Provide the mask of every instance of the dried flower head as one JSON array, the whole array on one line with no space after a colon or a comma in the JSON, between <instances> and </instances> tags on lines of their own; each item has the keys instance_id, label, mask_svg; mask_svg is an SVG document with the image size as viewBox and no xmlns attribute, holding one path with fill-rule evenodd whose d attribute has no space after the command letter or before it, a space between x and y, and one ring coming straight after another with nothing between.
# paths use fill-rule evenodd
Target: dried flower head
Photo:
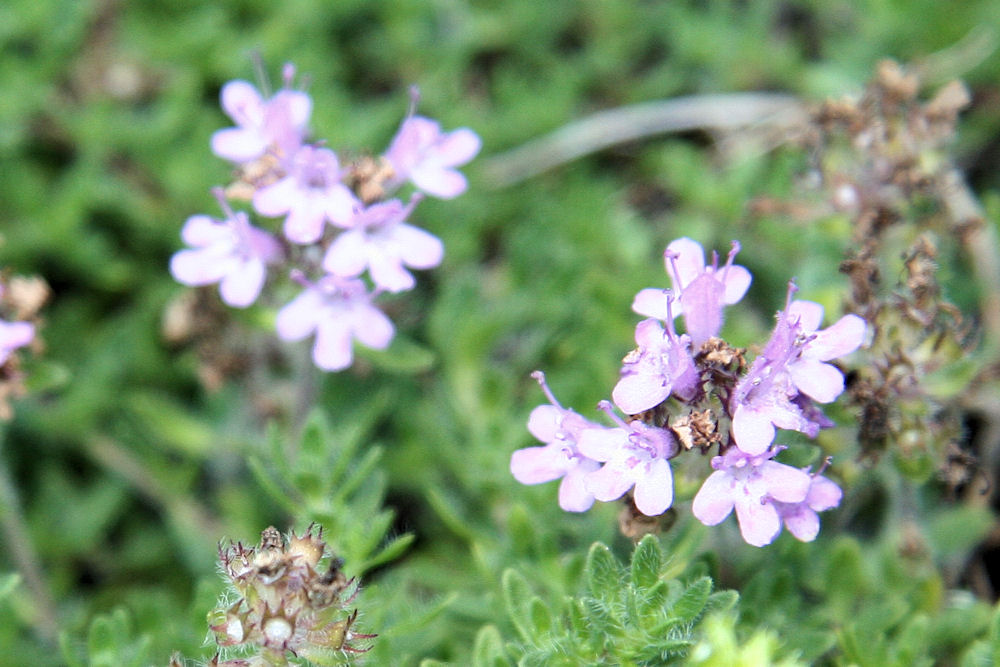
<instances>
[{"instance_id":1,"label":"dried flower head","mask_svg":"<svg viewBox=\"0 0 1000 667\"><path fill-rule=\"evenodd\" d=\"M240 597L211 612L209 619L219 647L252 647L269 664L283 664L288 654L311 659L327 659L335 652L360 653L371 648L355 643L377 635L356 633L351 629L357 617L357 610L346 611L360 590L355 579L346 577L341 570L344 561L332 557L325 568L319 566L327 548L322 539L322 529L311 524L303 535L291 533L286 540L273 526L262 531L260 544L251 548L239 542L219 551L223 571ZM235 666L244 663L237 659L212 664Z\"/></svg>"}]
</instances>

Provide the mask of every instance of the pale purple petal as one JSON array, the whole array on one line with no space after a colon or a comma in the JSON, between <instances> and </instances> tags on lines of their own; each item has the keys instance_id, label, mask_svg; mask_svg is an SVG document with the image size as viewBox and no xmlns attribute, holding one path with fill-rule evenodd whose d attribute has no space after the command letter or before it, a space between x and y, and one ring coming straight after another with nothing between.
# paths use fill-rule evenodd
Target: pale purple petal
<instances>
[{"instance_id":1,"label":"pale purple petal","mask_svg":"<svg viewBox=\"0 0 1000 667\"><path fill-rule=\"evenodd\" d=\"M481 149L482 143L480 138L473 130L466 128L459 128L445 135L435 146L435 161L444 166L452 167L462 165L473 159Z\"/></svg>"},{"instance_id":2,"label":"pale purple petal","mask_svg":"<svg viewBox=\"0 0 1000 667\"><path fill-rule=\"evenodd\" d=\"M307 289L278 312L275 324L279 338L285 341L296 341L305 338L315 330L320 319L326 314L322 295L314 289Z\"/></svg>"},{"instance_id":3,"label":"pale purple petal","mask_svg":"<svg viewBox=\"0 0 1000 667\"><path fill-rule=\"evenodd\" d=\"M626 493L633 485L635 481L622 474L621 469L613 468L610 464L606 464L599 470L587 474L585 478L586 489L598 500L608 502L616 500Z\"/></svg>"},{"instance_id":4,"label":"pale purple petal","mask_svg":"<svg viewBox=\"0 0 1000 667\"><path fill-rule=\"evenodd\" d=\"M669 508L673 500L673 477L669 463L665 459L657 458L649 463L645 475L636 481L634 491L634 499L637 509L647 516L658 516Z\"/></svg>"},{"instance_id":5,"label":"pale purple petal","mask_svg":"<svg viewBox=\"0 0 1000 667\"><path fill-rule=\"evenodd\" d=\"M797 319L801 327L804 331L811 332L816 331L822 323L824 309L822 305L814 302L802 300L796 300L791 303L786 311L788 315L793 322Z\"/></svg>"},{"instance_id":6,"label":"pale purple petal","mask_svg":"<svg viewBox=\"0 0 1000 667\"><path fill-rule=\"evenodd\" d=\"M548 482L556 479L566 474L570 462L564 447L557 445L529 447L517 450L511 454L510 470L515 479L520 483L530 485Z\"/></svg>"},{"instance_id":7,"label":"pale purple petal","mask_svg":"<svg viewBox=\"0 0 1000 667\"><path fill-rule=\"evenodd\" d=\"M770 416L764 413L759 412L741 403L736 408L732 424L732 428L736 443L740 450L748 454L756 456L765 452L774 440L775 434L775 429Z\"/></svg>"},{"instance_id":8,"label":"pale purple petal","mask_svg":"<svg viewBox=\"0 0 1000 667\"><path fill-rule=\"evenodd\" d=\"M820 529L820 521L817 513L804 505L800 505L782 515L783 520L785 525L794 536L801 541L806 542L810 542L814 540L818 534Z\"/></svg>"},{"instance_id":9,"label":"pale purple petal","mask_svg":"<svg viewBox=\"0 0 1000 667\"><path fill-rule=\"evenodd\" d=\"M259 214L270 217L277 217L286 213L290 210L300 195L298 185L295 179L291 177L286 177L274 183L255 192L252 201L254 208Z\"/></svg>"},{"instance_id":10,"label":"pale purple petal","mask_svg":"<svg viewBox=\"0 0 1000 667\"><path fill-rule=\"evenodd\" d=\"M467 188L467 181L464 175L455 170L430 165L426 166L419 165L410 172L410 178L416 187L427 194L443 199L451 199L463 193Z\"/></svg>"},{"instance_id":11,"label":"pale purple petal","mask_svg":"<svg viewBox=\"0 0 1000 667\"><path fill-rule=\"evenodd\" d=\"M322 237L325 219L324 200L304 193L300 193L301 199L289 212L283 226L283 233L288 240L298 244L309 244L314 243Z\"/></svg>"},{"instance_id":12,"label":"pale purple petal","mask_svg":"<svg viewBox=\"0 0 1000 667\"><path fill-rule=\"evenodd\" d=\"M219 241L232 238L232 233L228 226L219 223L208 215L193 215L187 219L181 230L181 237L184 243L193 247L203 247Z\"/></svg>"},{"instance_id":13,"label":"pale purple petal","mask_svg":"<svg viewBox=\"0 0 1000 667\"><path fill-rule=\"evenodd\" d=\"M316 331L316 336L312 354L314 362L320 369L327 371L337 371L342 370L350 366L353 360L353 355L351 333L348 323L340 318L327 317L319 321Z\"/></svg>"},{"instance_id":14,"label":"pale purple petal","mask_svg":"<svg viewBox=\"0 0 1000 667\"><path fill-rule=\"evenodd\" d=\"M552 405L540 405L533 409L529 417L527 428L531 434L541 441L548 443L556 439L561 429L560 422L563 416L564 411Z\"/></svg>"},{"instance_id":15,"label":"pale purple petal","mask_svg":"<svg viewBox=\"0 0 1000 667\"><path fill-rule=\"evenodd\" d=\"M660 404L670 395L672 387L665 383L662 375L639 373L626 375L619 380L612 392L612 400L625 414L634 415Z\"/></svg>"},{"instance_id":16,"label":"pale purple petal","mask_svg":"<svg viewBox=\"0 0 1000 667\"><path fill-rule=\"evenodd\" d=\"M243 261L238 263L225 275L220 284L220 294L223 301L231 306L239 308L248 307L256 300L260 293L266 277L266 272L264 263L260 261Z\"/></svg>"},{"instance_id":17,"label":"pale purple petal","mask_svg":"<svg viewBox=\"0 0 1000 667\"><path fill-rule=\"evenodd\" d=\"M268 142L260 133L250 129L236 128L227 128L214 132L210 140L212 153L219 157L230 161L239 163L251 161L263 155L267 148Z\"/></svg>"},{"instance_id":18,"label":"pale purple petal","mask_svg":"<svg viewBox=\"0 0 1000 667\"><path fill-rule=\"evenodd\" d=\"M371 277L376 286L393 293L412 289L416 283L415 278L403 266L399 258L394 256L388 256L383 252L374 249L369 259L369 269Z\"/></svg>"},{"instance_id":19,"label":"pale purple petal","mask_svg":"<svg viewBox=\"0 0 1000 667\"><path fill-rule=\"evenodd\" d=\"M641 290L636 296L632 304L633 311L644 316L661 320L668 320L667 295L663 289L655 288L646 288ZM681 311L681 306L675 303L671 308L672 314L676 317Z\"/></svg>"},{"instance_id":20,"label":"pale purple petal","mask_svg":"<svg viewBox=\"0 0 1000 667\"><path fill-rule=\"evenodd\" d=\"M747 291L752 281L752 275L745 267L737 265L732 265L727 268L720 269L720 276L725 275L724 288L724 303L731 305L740 301Z\"/></svg>"},{"instance_id":21,"label":"pale purple petal","mask_svg":"<svg viewBox=\"0 0 1000 667\"><path fill-rule=\"evenodd\" d=\"M675 275L672 269L675 263L681 283L680 285L674 285L675 289L680 290L689 284L705 271L705 253L702 245L696 241L687 237L682 237L671 242L667 247L668 251L676 253L677 257L673 260L666 258L667 273L671 276Z\"/></svg>"},{"instance_id":22,"label":"pale purple petal","mask_svg":"<svg viewBox=\"0 0 1000 667\"><path fill-rule=\"evenodd\" d=\"M826 329L822 331L817 332L814 338L808 342L804 351L803 355L825 361L849 354L858 348L862 343L866 334L866 323L864 319L854 314L848 314Z\"/></svg>"},{"instance_id":23,"label":"pale purple petal","mask_svg":"<svg viewBox=\"0 0 1000 667\"><path fill-rule=\"evenodd\" d=\"M723 301L724 285L718 281L714 275L709 273L703 273L690 282L681 293L679 301L682 306L685 317L685 326L695 348L698 348L706 341L720 332L723 320Z\"/></svg>"},{"instance_id":24,"label":"pale purple petal","mask_svg":"<svg viewBox=\"0 0 1000 667\"><path fill-rule=\"evenodd\" d=\"M438 266L442 261L444 250L443 245L440 239L426 231L410 225L399 223L392 229L392 239L393 247L399 249L399 255L408 266L419 269L428 269Z\"/></svg>"},{"instance_id":25,"label":"pale purple petal","mask_svg":"<svg viewBox=\"0 0 1000 667\"><path fill-rule=\"evenodd\" d=\"M371 305L359 304L352 314L354 318L353 325L353 335L365 346L376 349L384 349L390 344L395 332L393 323L382 311Z\"/></svg>"},{"instance_id":26,"label":"pale purple petal","mask_svg":"<svg viewBox=\"0 0 1000 667\"><path fill-rule=\"evenodd\" d=\"M584 456L597 461L609 461L624 447L628 447L628 435L624 429L618 428L593 427L582 430L577 439L577 447Z\"/></svg>"},{"instance_id":27,"label":"pale purple petal","mask_svg":"<svg viewBox=\"0 0 1000 667\"><path fill-rule=\"evenodd\" d=\"M735 481L730 473L720 470L716 470L706 479L697 493L692 504L692 512L697 519L705 525L712 526L719 524L732 512L734 505Z\"/></svg>"},{"instance_id":28,"label":"pale purple petal","mask_svg":"<svg viewBox=\"0 0 1000 667\"><path fill-rule=\"evenodd\" d=\"M277 121L291 129L300 129L305 128L311 115L312 101L309 95L301 91L284 89L275 94L270 103L279 111L281 118ZM274 128L279 130L284 128Z\"/></svg>"},{"instance_id":29,"label":"pale purple petal","mask_svg":"<svg viewBox=\"0 0 1000 667\"><path fill-rule=\"evenodd\" d=\"M812 479L807 473L800 469L773 461L765 461L755 470L766 486L768 495L778 501L790 503L796 503L804 500L809 490Z\"/></svg>"},{"instance_id":30,"label":"pale purple petal","mask_svg":"<svg viewBox=\"0 0 1000 667\"><path fill-rule=\"evenodd\" d=\"M665 332L659 320L650 318L643 320L637 324L635 332L635 340L639 348L651 348L658 349L663 346Z\"/></svg>"},{"instance_id":31,"label":"pale purple petal","mask_svg":"<svg viewBox=\"0 0 1000 667\"><path fill-rule=\"evenodd\" d=\"M220 98L221 106L226 114L236 123L241 126L248 125L260 125L264 120L264 102L256 88L248 82L243 80L234 80L225 84L220 91Z\"/></svg>"},{"instance_id":32,"label":"pale purple petal","mask_svg":"<svg viewBox=\"0 0 1000 667\"><path fill-rule=\"evenodd\" d=\"M586 459L581 459L576 465L569 469L559 487L558 495L560 508L566 511L577 512L583 512L587 510L593 505L595 498L586 488L586 476L599 468L599 463Z\"/></svg>"},{"instance_id":33,"label":"pale purple petal","mask_svg":"<svg viewBox=\"0 0 1000 667\"><path fill-rule=\"evenodd\" d=\"M342 227L348 226L355 212L355 207L361 205L346 186L337 184L330 187L325 193L321 201L323 214L334 223Z\"/></svg>"},{"instance_id":34,"label":"pale purple petal","mask_svg":"<svg viewBox=\"0 0 1000 667\"><path fill-rule=\"evenodd\" d=\"M801 392L821 403L829 403L836 399L844 390L844 377L840 370L834 366L815 359L801 358L789 365L788 369L794 384Z\"/></svg>"},{"instance_id":35,"label":"pale purple petal","mask_svg":"<svg viewBox=\"0 0 1000 667\"><path fill-rule=\"evenodd\" d=\"M741 533L745 541L752 546L761 547L771 543L781 531L781 520L775 507L769 503L762 503L756 498L747 498L735 504L735 508Z\"/></svg>"},{"instance_id":36,"label":"pale purple petal","mask_svg":"<svg viewBox=\"0 0 1000 667\"><path fill-rule=\"evenodd\" d=\"M5 353L13 349L27 345L34 339L35 331L34 325L28 322L5 322L0 319L0 348L5 348Z\"/></svg>"},{"instance_id":37,"label":"pale purple petal","mask_svg":"<svg viewBox=\"0 0 1000 667\"><path fill-rule=\"evenodd\" d=\"M322 267L327 271L342 277L354 277L360 275L366 267L368 262L368 242L364 233L358 230L350 230L341 233L333 240L324 258Z\"/></svg>"},{"instance_id":38,"label":"pale purple petal","mask_svg":"<svg viewBox=\"0 0 1000 667\"><path fill-rule=\"evenodd\" d=\"M170 266L170 271L175 280L185 285L192 286L201 286L215 283L222 279L230 267L229 256L229 249L225 247L211 247L204 249L189 249L178 251L171 257Z\"/></svg>"},{"instance_id":39,"label":"pale purple petal","mask_svg":"<svg viewBox=\"0 0 1000 667\"><path fill-rule=\"evenodd\" d=\"M831 509L839 505L842 497L843 493L839 486L828 478L818 475L813 478L806 498L806 502L811 509L817 511L823 511Z\"/></svg>"}]
</instances>

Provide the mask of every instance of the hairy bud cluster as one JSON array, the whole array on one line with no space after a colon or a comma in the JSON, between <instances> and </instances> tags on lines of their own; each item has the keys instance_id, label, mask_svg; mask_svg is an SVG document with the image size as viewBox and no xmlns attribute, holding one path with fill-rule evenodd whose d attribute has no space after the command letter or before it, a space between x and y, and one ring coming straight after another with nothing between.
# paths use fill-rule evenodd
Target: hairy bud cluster
<instances>
[{"instance_id":1,"label":"hairy bud cluster","mask_svg":"<svg viewBox=\"0 0 1000 667\"><path fill-rule=\"evenodd\" d=\"M357 595L359 587L354 578L347 579L341 570L343 560L331 557L325 568L320 566L326 546L322 539L322 529L311 525L301 537L292 532L286 540L273 526L263 531L259 545L252 547L237 543L219 551L222 568L239 598L209 613L209 622L217 643L224 650L234 647L252 650L255 656L220 661L218 654L211 664L235 667L258 665L285 665L289 655L326 663L335 652L360 653L369 649L359 642L377 636L352 631L358 610L346 611Z\"/></svg>"}]
</instances>

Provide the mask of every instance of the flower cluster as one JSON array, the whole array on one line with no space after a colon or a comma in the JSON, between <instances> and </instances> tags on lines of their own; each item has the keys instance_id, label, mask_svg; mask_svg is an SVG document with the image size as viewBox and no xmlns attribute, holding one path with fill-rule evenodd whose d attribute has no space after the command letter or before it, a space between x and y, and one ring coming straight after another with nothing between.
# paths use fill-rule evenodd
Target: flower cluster
<instances>
[{"instance_id":1,"label":"flower cluster","mask_svg":"<svg viewBox=\"0 0 1000 667\"><path fill-rule=\"evenodd\" d=\"M314 526L310 526L302 537L292 533L286 541L274 527L262 531L260 545L252 548L239 543L219 552L222 569L238 595L238 600L228 602L210 614L209 621L217 643L223 650L239 646L244 653L248 648L256 652L255 661L244 659L223 660L217 655L211 665L283 664L288 653L327 665L337 652L360 653L371 647L356 646L357 640L371 639L377 635L356 633L351 629L357 617L357 610L345 611L357 595L358 587L353 579L347 579L341 571L343 561L332 557L326 568L318 567L325 550L321 528L313 534Z\"/></svg>"},{"instance_id":2,"label":"flower cluster","mask_svg":"<svg viewBox=\"0 0 1000 667\"><path fill-rule=\"evenodd\" d=\"M480 151L480 137L466 128L444 133L436 121L409 113L383 156L359 158L347 164L322 142L306 143L312 100L305 92L293 89L294 67L285 66L283 89L267 97L246 81L229 81L221 91L222 108L236 125L216 132L210 141L213 153L237 165L238 180L225 189L215 189L224 217L197 215L188 218L180 234L188 248L175 253L169 267L175 279L188 286L218 285L224 303L242 309L257 302L271 272L287 275L302 288L301 293L278 312L276 329L281 340L296 341L315 335L312 356L316 366L327 371L343 370L352 364L354 340L374 349L386 349L395 334L393 323L374 303L381 294L403 292L416 286L410 269L431 269L442 262L443 246L439 238L407 222L424 195L447 199L460 195L468 187L464 176L455 168L468 162ZM249 213L232 209L230 199L248 202L257 216L273 220L267 228L253 226ZM391 196L408 181L416 188L407 201Z\"/></svg>"},{"instance_id":3,"label":"flower cluster","mask_svg":"<svg viewBox=\"0 0 1000 667\"><path fill-rule=\"evenodd\" d=\"M596 500L613 501L630 492L635 509L648 517L664 513L673 504L673 481L670 460L689 450L718 453L711 460L711 471L693 500L692 513L707 526L721 523L734 509L744 540L757 547L772 543L785 525L798 540L811 541L819 532L818 512L838 506L843 492L819 471L804 470L773 460L784 447L776 442L777 429L795 430L814 438L819 430L833 425L819 407L836 399L844 390L844 374L830 362L859 348L867 332L864 319L850 314L822 330L823 308L817 303L792 299L797 289L790 283L784 309L778 313L773 334L749 365L744 352L720 339L724 307L741 301L752 280L749 270L733 263L740 247L735 241L722 267L716 253L707 264L701 245L687 237L670 242L664 254L672 289L647 288L637 294L632 309L647 317L636 326L636 348L626 356L612 398L627 420L616 415L610 402L604 401L598 407L609 414L615 426L596 424L559 405L540 372L535 374L550 402L533 410L527 427L545 446L520 449L511 456L511 472L518 481L531 485L561 478L559 505L567 511L586 511ZM683 315L685 333L678 334L673 321Z\"/></svg>"}]
</instances>

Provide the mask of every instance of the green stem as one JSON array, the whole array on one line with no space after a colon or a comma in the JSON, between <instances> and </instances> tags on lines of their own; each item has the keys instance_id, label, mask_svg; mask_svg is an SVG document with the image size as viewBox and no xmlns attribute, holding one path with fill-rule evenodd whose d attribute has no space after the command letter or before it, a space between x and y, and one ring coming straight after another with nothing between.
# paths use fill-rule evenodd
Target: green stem
<instances>
[{"instance_id":1,"label":"green stem","mask_svg":"<svg viewBox=\"0 0 1000 667\"><path fill-rule=\"evenodd\" d=\"M34 621L37 632L46 642L55 642L58 631L58 620L57 607L46 582L39 559L32 544L27 526L22 513L16 486L9 473L9 467L0 462L0 529L3 533L4 543L33 598L36 617Z\"/></svg>"}]
</instances>

